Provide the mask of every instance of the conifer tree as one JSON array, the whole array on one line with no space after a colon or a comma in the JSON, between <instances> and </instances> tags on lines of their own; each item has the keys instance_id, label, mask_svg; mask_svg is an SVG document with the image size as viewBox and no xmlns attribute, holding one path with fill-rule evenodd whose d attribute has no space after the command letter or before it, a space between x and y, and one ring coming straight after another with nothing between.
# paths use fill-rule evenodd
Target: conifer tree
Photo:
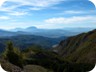
<instances>
[{"instance_id":1,"label":"conifer tree","mask_svg":"<svg viewBox=\"0 0 96 72\"><path fill-rule=\"evenodd\" d=\"M6 58L9 62L22 68L23 66L23 60L21 55L22 55L19 49L14 48L13 43L12 42L8 42L7 44L6 53Z\"/></svg>"}]
</instances>

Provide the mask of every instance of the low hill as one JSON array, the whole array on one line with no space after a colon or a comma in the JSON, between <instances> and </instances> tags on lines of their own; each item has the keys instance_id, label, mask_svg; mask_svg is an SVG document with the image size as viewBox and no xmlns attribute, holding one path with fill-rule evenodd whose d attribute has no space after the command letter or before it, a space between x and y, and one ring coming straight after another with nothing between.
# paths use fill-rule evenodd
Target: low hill
<instances>
[{"instance_id":1,"label":"low hill","mask_svg":"<svg viewBox=\"0 0 96 72\"><path fill-rule=\"evenodd\" d=\"M45 48L50 48L54 45L59 43L62 39L66 39L67 37L54 38L50 38L41 36L29 35L20 35L16 36L6 37L1 37L0 40L0 52L2 52L6 46L6 44L8 41L12 41L14 44L14 46L19 47L17 48L23 49L27 48L33 45L37 45L42 47Z\"/></svg>"}]
</instances>

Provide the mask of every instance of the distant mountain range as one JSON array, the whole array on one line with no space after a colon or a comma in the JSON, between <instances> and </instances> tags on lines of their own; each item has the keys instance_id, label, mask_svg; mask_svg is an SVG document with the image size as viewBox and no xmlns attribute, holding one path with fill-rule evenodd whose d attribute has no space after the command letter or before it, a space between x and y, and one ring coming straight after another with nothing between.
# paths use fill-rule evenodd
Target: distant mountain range
<instances>
[{"instance_id":1,"label":"distant mountain range","mask_svg":"<svg viewBox=\"0 0 96 72\"><path fill-rule=\"evenodd\" d=\"M9 31L4 30L0 30L0 47L1 47L0 49L1 53L4 49L6 45L4 44L8 41L12 41L15 45L15 46L19 47L23 49L35 44L38 45L42 46L44 48L51 48L52 46L56 46L56 44L58 44L61 40L65 39L64 40L71 36L76 35L83 32L86 32L93 29L94 28L72 28L58 29L39 29L35 27L30 27L23 29L19 28L13 29Z\"/></svg>"},{"instance_id":2,"label":"distant mountain range","mask_svg":"<svg viewBox=\"0 0 96 72\"><path fill-rule=\"evenodd\" d=\"M87 33L83 33L76 36L71 37L67 38L69 39L63 40L59 43L59 45L52 49L56 52L66 60L73 62L80 63L90 63L90 64L94 63L92 64L96 63L96 29Z\"/></svg>"},{"instance_id":3,"label":"distant mountain range","mask_svg":"<svg viewBox=\"0 0 96 72\"><path fill-rule=\"evenodd\" d=\"M57 29L41 29L31 26L33 27L23 28L25 29L21 28L12 29L8 31L4 30L0 30L0 37L12 36L21 35L34 35L47 37L52 38L56 38L64 36L68 36L66 37L73 36L79 34L83 32L87 32L95 28L71 28Z\"/></svg>"}]
</instances>

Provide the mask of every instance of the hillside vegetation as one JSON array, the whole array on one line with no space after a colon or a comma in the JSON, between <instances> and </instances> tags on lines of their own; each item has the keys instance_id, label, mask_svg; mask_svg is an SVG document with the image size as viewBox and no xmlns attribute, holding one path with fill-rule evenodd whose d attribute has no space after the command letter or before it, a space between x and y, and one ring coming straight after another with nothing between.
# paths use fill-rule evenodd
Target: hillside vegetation
<instances>
[{"instance_id":1,"label":"hillside vegetation","mask_svg":"<svg viewBox=\"0 0 96 72\"><path fill-rule=\"evenodd\" d=\"M37 45L47 49L51 48L52 46L59 43L62 39L66 39L67 37L54 38L50 38L41 36L29 35L16 35L18 36L4 37L0 37L0 52L4 51L4 50L6 46L6 42L10 41L13 42L14 46L20 48L22 50L34 45Z\"/></svg>"},{"instance_id":2,"label":"hillside vegetation","mask_svg":"<svg viewBox=\"0 0 96 72\"><path fill-rule=\"evenodd\" d=\"M76 36L71 37L66 40L61 41L59 45L54 49L56 49L58 54L66 59L66 60L78 63L96 63L96 30L92 30L94 31L91 31L87 33L83 33Z\"/></svg>"}]
</instances>

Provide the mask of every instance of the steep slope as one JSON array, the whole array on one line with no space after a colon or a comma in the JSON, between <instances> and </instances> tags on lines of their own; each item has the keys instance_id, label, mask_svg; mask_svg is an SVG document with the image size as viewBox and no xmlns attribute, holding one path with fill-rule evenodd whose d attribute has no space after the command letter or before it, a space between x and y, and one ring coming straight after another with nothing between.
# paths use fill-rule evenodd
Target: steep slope
<instances>
[{"instance_id":1,"label":"steep slope","mask_svg":"<svg viewBox=\"0 0 96 72\"><path fill-rule=\"evenodd\" d=\"M92 30L94 31L91 31L87 33L83 33L76 36L71 37L66 40L61 41L59 45L55 48L54 47L54 51L58 53L59 55L63 56L66 60L79 63L96 63L96 30Z\"/></svg>"}]
</instances>

